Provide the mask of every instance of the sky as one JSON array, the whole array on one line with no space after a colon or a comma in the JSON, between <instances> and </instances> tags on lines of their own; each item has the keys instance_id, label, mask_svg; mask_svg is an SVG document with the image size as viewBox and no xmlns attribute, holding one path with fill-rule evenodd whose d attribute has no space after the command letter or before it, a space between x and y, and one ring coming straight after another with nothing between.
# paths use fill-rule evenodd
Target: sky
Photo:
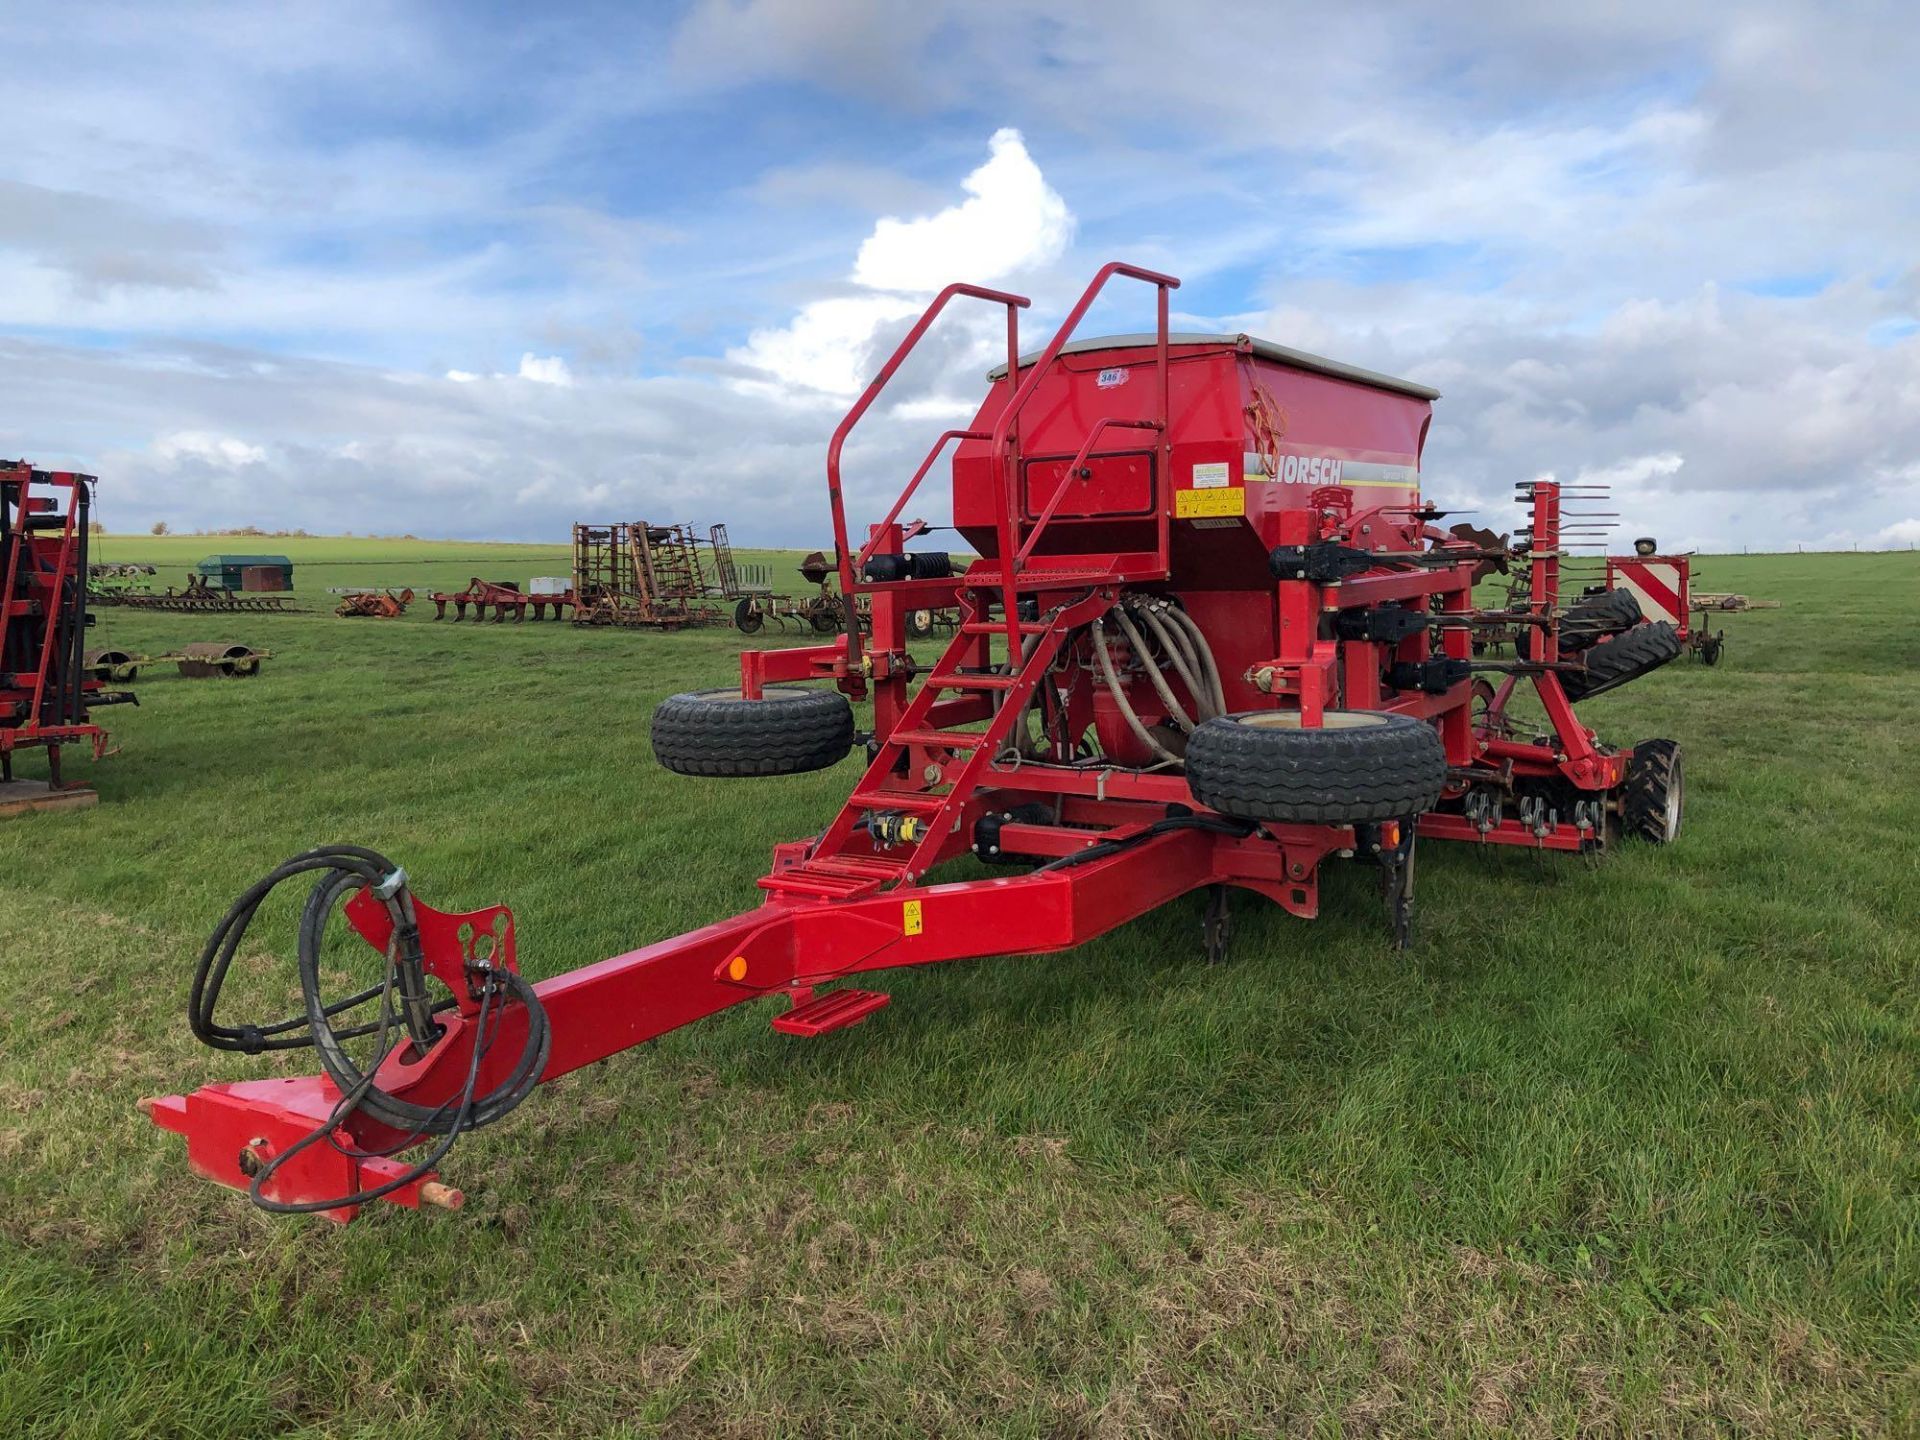
<instances>
[{"instance_id":1,"label":"sky","mask_svg":"<svg viewBox=\"0 0 1920 1440\"><path fill-rule=\"evenodd\" d=\"M1124 259L1177 274L1176 328L1248 333L1428 383L1443 391L1425 456L1424 492L1504 531L1511 483L1543 475L1612 482L1624 530L1703 550L1908 546L1920 541L1920 32L1907 5L1691 4L1149 4L1141 0L697 0L690 4L44 4L0 0L9 100L0 117L0 453L100 475L100 516L115 530L235 527L552 541L576 520L727 521L737 542L813 547L828 540L824 444L849 403L939 285L962 279L1032 295L1025 334L1037 346L1104 260ZM852 513L876 520L932 437L979 402L996 341L985 309L944 320L857 434L846 459ZM1147 329L1150 291L1119 287L1081 333Z\"/></svg>"}]
</instances>

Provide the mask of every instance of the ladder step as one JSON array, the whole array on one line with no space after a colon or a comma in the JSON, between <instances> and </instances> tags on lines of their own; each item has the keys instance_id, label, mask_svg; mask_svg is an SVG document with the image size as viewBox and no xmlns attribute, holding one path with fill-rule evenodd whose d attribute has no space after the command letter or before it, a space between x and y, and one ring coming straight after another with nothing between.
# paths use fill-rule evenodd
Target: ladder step
<instances>
[{"instance_id":1,"label":"ladder step","mask_svg":"<svg viewBox=\"0 0 1920 1440\"><path fill-rule=\"evenodd\" d=\"M884 993L850 988L840 988L823 993L772 1018L771 1024L774 1029L783 1033L812 1038L853 1025L890 1003L890 996Z\"/></svg>"},{"instance_id":2,"label":"ladder step","mask_svg":"<svg viewBox=\"0 0 1920 1440\"><path fill-rule=\"evenodd\" d=\"M982 732L952 731L932 729L895 729L888 738L889 743L969 751L976 749L989 738Z\"/></svg>"},{"instance_id":3,"label":"ladder step","mask_svg":"<svg viewBox=\"0 0 1920 1440\"><path fill-rule=\"evenodd\" d=\"M808 861L761 878L758 882L760 888L776 893L793 893L819 899L846 899L872 892L903 873L907 867L903 862L886 859L852 856L838 856L826 859Z\"/></svg>"},{"instance_id":4,"label":"ladder step","mask_svg":"<svg viewBox=\"0 0 1920 1440\"><path fill-rule=\"evenodd\" d=\"M993 691L998 690L1010 690L1018 684L1019 676L999 674L970 674L933 672L928 675L928 683L944 689Z\"/></svg>"}]
</instances>

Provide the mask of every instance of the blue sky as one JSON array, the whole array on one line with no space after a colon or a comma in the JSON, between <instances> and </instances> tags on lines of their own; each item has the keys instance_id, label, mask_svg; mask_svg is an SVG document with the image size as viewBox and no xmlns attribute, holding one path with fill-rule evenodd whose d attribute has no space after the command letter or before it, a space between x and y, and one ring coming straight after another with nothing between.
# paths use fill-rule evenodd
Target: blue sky
<instances>
[{"instance_id":1,"label":"blue sky","mask_svg":"<svg viewBox=\"0 0 1920 1440\"><path fill-rule=\"evenodd\" d=\"M1622 4L1577 12L1478 0L1456 6L1084 3L715 0L687 5L437 5L0 7L14 93L0 150L0 395L0 450L96 471L115 528L236 524L552 540L575 518L727 519L741 539L812 546L824 540L823 443L859 380L940 282L968 278L1033 294L1033 332L1057 317L1100 261L1124 257L1183 276L1177 307L1192 328L1239 329L1429 381L1445 391L1428 454L1428 492L1498 518L1510 481L1544 473L1613 479L1630 528L1705 547L1910 544L1920 539L1920 164L1919 30L1900 6ZM978 397L991 326L957 321L863 432L852 479L862 500L884 501L929 436ZM1140 329L1140 298L1120 292L1090 328Z\"/></svg>"}]
</instances>

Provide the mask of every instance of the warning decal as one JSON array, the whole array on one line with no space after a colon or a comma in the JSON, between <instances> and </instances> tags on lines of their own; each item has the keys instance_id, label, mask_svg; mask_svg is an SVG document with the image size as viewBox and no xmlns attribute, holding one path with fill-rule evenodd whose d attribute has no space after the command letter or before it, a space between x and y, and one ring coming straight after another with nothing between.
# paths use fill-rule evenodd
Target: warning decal
<instances>
[{"instance_id":1,"label":"warning decal","mask_svg":"<svg viewBox=\"0 0 1920 1440\"><path fill-rule=\"evenodd\" d=\"M1222 489L1200 489L1177 491L1175 497L1175 516L1182 519L1219 516L1245 516L1245 490L1238 488Z\"/></svg>"},{"instance_id":2,"label":"warning decal","mask_svg":"<svg viewBox=\"0 0 1920 1440\"><path fill-rule=\"evenodd\" d=\"M1192 488L1197 489L1225 488L1231 484L1230 466L1228 462L1211 462L1209 463L1194 463L1192 470Z\"/></svg>"},{"instance_id":3,"label":"warning decal","mask_svg":"<svg viewBox=\"0 0 1920 1440\"><path fill-rule=\"evenodd\" d=\"M922 902L917 900L903 902L903 934L908 937L923 934L923 923Z\"/></svg>"}]
</instances>

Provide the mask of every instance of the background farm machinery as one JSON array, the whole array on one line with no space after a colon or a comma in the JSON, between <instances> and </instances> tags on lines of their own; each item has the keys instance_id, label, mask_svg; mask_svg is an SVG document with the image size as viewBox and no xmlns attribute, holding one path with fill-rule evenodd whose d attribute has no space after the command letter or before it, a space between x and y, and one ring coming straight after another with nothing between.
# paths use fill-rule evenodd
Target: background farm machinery
<instances>
[{"instance_id":1,"label":"background farm machinery","mask_svg":"<svg viewBox=\"0 0 1920 1440\"><path fill-rule=\"evenodd\" d=\"M186 1135L192 1168L273 1208L346 1218L377 1197L409 1205L458 1203L433 1173L460 1133L509 1113L537 1085L739 1003L772 997L777 1031L815 1037L867 1019L889 1000L859 983L876 970L974 957L1062 951L1197 891L1207 955L1227 953L1233 889L1315 917L1325 877L1348 860L1374 869L1395 939L1408 937L1419 839L1597 854L1621 836L1670 841L1681 825L1682 763L1672 740L1603 744L1573 707L1678 655L1674 625L1629 616L1614 592L1563 606L1561 567L1578 520L1551 481L1520 487L1528 524L1514 540L1441 529L1418 485L1434 390L1242 336L1169 333L1171 277L1119 263L1103 268L1041 353L1019 354L1019 296L958 284L940 293L836 430L827 452L841 629L820 644L743 652L738 685L670 697L653 715L653 752L666 768L695 777L783 776L865 757L848 795L813 836L777 845L756 906L726 920L531 984L519 976L513 918L503 906L447 914L416 901L403 871L372 851L335 846L292 859L244 893L207 942L191 990L192 1029L222 1051L315 1047L322 1074L213 1085L144 1103L155 1123ZM961 296L1005 311L1008 357L969 427L940 435L885 517L851 541L840 478L844 442L944 307ZM305 1013L271 1025L232 1025L217 1018L222 983L256 912L276 884L313 883L297 942ZM977 559L909 549L901 512L950 443L954 525ZM1116 275L1147 284L1157 303L1153 332L1068 344L1083 315ZM374 973L358 994L331 1001L320 984L326 923L342 904ZM635 537L601 526L575 579L582 608L599 601L609 556L632 586ZM930 668L907 654L909 614L952 607L959 624ZM1523 572L1523 587L1499 610L1476 609L1474 582L1489 564ZM1500 626L1522 639L1514 658L1474 659L1473 635ZM871 729L857 732L852 699L871 702ZM1541 714L1510 718L1523 690Z\"/></svg>"},{"instance_id":2,"label":"background farm machinery","mask_svg":"<svg viewBox=\"0 0 1920 1440\"><path fill-rule=\"evenodd\" d=\"M575 592L571 581L547 577L535 577L524 591L513 581L489 581L474 576L463 590L456 592L436 592L430 597L436 607L435 619L445 619L448 605L454 608L453 622L464 621L469 605L473 608L475 621L486 621L490 609L494 623L503 622L510 613L517 623L525 621L530 610L535 621L544 620L550 608L556 620L561 619L576 605Z\"/></svg>"},{"instance_id":3,"label":"background farm machinery","mask_svg":"<svg viewBox=\"0 0 1920 1440\"><path fill-rule=\"evenodd\" d=\"M396 592L392 589L347 591L335 607L335 616L342 618L399 619L416 596L411 588L404 588Z\"/></svg>"},{"instance_id":4,"label":"background farm machinery","mask_svg":"<svg viewBox=\"0 0 1920 1440\"><path fill-rule=\"evenodd\" d=\"M152 564L136 563L115 564L93 563L88 566L88 600L94 603L110 604L119 603L127 595L151 595L158 570Z\"/></svg>"},{"instance_id":5,"label":"background farm machinery","mask_svg":"<svg viewBox=\"0 0 1920 1440\"><path fill-rule=\"evenodd\" d=\"M85 664L89 525L94 477L77 473L41 471L24 461L0 462L0 784L12 781L15 753L36 747L47 751L50 789L66 788L61 765L63 747L85 743L96 760L106 751L107 733L90 718L95 707L135 702L131 694L106 690Z\"/></svg>"},{"instance_id":6,"label":"background farm machinery","mask_svg":"<svg viewBox=\"0 0 1920 1440\"><path fill-rule=\"evenodd\" d=\"M700 539L692 526L632 523L574 525L573 624L674 629L723 623L723 601L739 598L738 581L725 525L714 525L705 542L716 578L709 582Z\"/></svg>"},{"instance_id":7,"label":"background farm machinery","mask_svg":"<svg viewBox=\"0 0 1920 1440\"><path fill-rule=\"evenodd\" d=\"M194 574L179 588L169 586L163 592L124 583L116 577L102 577L89 581L89 599L96 604L183 613L302 613L281 594L239 592L215 586L206 576ZM117 566L110 569L127 570L137 567Z\"/></svg>"},{"instance_id":8,"label":"background farm machinery","mask_svg":"<svg viewBox=\"0 0 1920 1440\"><path fill-rule=\"evenodd\" d=\"M1643 619L1670 624L1685 653L1710 667L1718 663L1724 652L1726 632L1713 626L1716 616L1759 608L1774 608L1778 602L1755 601L1741 594L1699 592L1693 588L1695 556L1689 553L1661 553L1656 539L1643 536L1634 542L1634 553L1582 558L1585 573L1562 578L1576 583L1590 575L1595 583L1585 584L1563 623L1562 654L1572 655L1606 634L1608 624L1631 624ZM1473 654L1525 653L1527 625L1490 614L1474 633ZM1523 576L1508 587L1508 608L1514 614L1525 607L1527 583Z\"/></svg>"},{"instance_id":9,"label":"background farm machinery","mask_svg":"<svg viewBox=\"0 0 1920 1440\"><path fill-rule=\"evenodd\" d=\"M272 652L240 644L220 642L201 642L186 645L159 655L109 648L89 650L83 658L87 671L95 680L132 683L138 680L141 670L163 663L175 663L182 678L244 678L257 674Z\"/></svg>"},{"instance_id":10,"label":"background farm machinery","mask_svg":"<svg viewBox=\"0 0 1920 1440\"><path fill-rule=\"evenodd\" d=\"M816 588L803 597L772 593L763 567L743 567L745 592L733 612L735 628L746 634L758 634L770 620L783 631L789 628L823 634L844 630L848 614L846 602L838 588L838 561L817 550L805 557L797 568L800 576ZM952 634L960 622L957 607L928 605L909 610L904 621L908 638L924 638L939 634ZM865 634L872 631L871 597L855 594L852 611ZM921 533L925 526L908 527L911 533Z\"/></svg>"}]
</instances>

